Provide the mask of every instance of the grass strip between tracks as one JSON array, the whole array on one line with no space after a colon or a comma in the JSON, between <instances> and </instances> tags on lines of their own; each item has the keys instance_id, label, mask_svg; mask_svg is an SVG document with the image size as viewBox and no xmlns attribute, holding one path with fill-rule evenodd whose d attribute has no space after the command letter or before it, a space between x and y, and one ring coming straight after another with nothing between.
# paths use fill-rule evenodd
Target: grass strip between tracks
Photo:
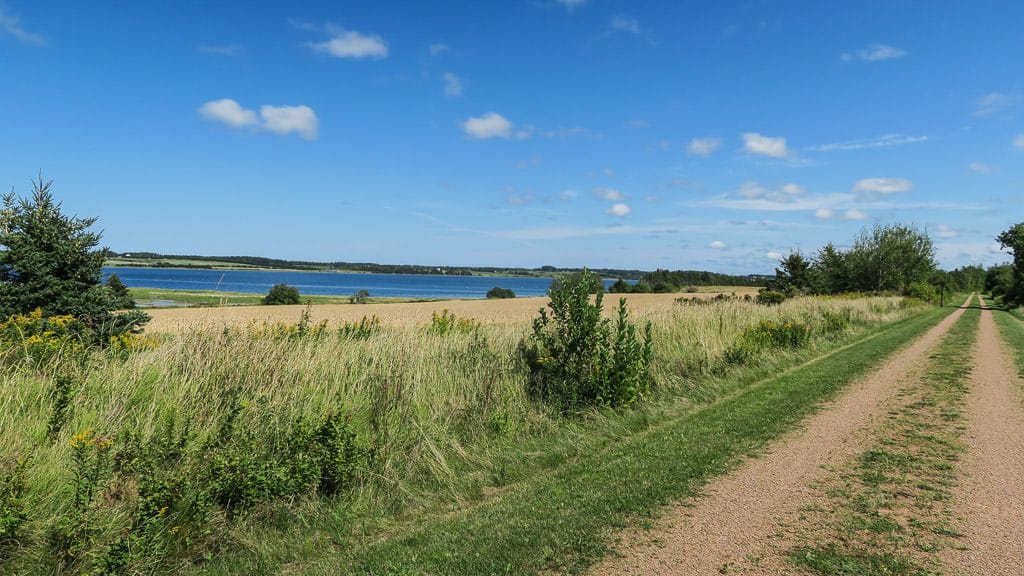
<instances>
[{"instance_id":1,"label":"grass strip between tracks","mask_svg":"<svg viewBox=\"0 0 1024 576\"><path fill-rule=\"evenodd\" d=\"M793 427L848 385L943 319L952 308L935 309L897 323L838 352L752 386L735 395L622 440L620 444L593 457L581 459L552 474L521 485L483 505L423 522L386 540L356 548L302 567L303 573L356 573L389 575L422 574L529 574L550 570L577 572L605 554L613 530L623 528L655 513L664 504L690 496L711 479L736 467L746 455L757 454L767 443Z\"/></svg>"}]
</instances>

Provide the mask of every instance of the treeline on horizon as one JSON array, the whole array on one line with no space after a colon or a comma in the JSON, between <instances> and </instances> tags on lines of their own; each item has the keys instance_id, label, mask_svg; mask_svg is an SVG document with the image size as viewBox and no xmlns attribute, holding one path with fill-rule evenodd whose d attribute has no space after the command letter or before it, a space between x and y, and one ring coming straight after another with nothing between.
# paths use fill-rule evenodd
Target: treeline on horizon
<instances>
[{"instance_id":1,"label":"treeline on horizon","mask_svg":"<svg viewBox=\"0 0 1024 576\"><path fill-rule=\"evenodd\" d=\"M213 256L173 255L148 252L110 252L110 258L125 258L154 261L143 263L124 262L122 266L161 267L203 269L215 269L214 265L174 262L174 260L225 263L262 268L273 268L306 271L335 271L342 270L359 272L389 274L437 274L471 276L480 273L501 274L523 276L555 276L578 272L582 269L550 266L542 266L534 268L436 266L401 264L296 261L252 256ZM705 271L687 270L671 271L659 269L653 272L625 269L593 268L589 270L603 277L643 282L659 287L658 291L671 292L685 286L729 285L734 286L762 286L772 276L760 275L731 275Z\"/></svg>"}]
</instances>

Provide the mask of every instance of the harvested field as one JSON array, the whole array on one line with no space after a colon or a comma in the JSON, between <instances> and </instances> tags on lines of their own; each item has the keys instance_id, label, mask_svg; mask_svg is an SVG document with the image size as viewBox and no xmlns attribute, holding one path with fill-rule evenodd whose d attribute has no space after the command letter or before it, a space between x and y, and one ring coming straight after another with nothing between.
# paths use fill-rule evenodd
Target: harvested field
<instances>
[{"instance_id":1,"label":"harvested field","mask_svg":"<svg viewBox=\"0 0 1024 576\"><path fill-rule=\"evenodd\" d=\"M346 304L312 305L311 310L311 321L317 323L326 320L329 325L357 321L366 316L377 316L383 324L393 326L419 325L430 322L432 315L446 309L460 317L468 317L487 323L503 323L528 322L548 301L547 296L501 300L457 300L379 304ZM153 318L146 328L148 332L174 333L206 327L219 330L225 326L244 326L252 323L275 322L295 323L300 317L306 306L251 306L199 308L154 309L147 311ZM710 299L720 293L705 292L689 294L633 294L623 295L627 300L631 313L644 314L670 310L676 299L680 297ZM610 305L618 301L619 294L606 294L605 299L605 311L609 316L615 313L615 307ZM736 288L735 294L741 297L745 294L757 295L757 288Z\"/></svg>"}]
</instances>

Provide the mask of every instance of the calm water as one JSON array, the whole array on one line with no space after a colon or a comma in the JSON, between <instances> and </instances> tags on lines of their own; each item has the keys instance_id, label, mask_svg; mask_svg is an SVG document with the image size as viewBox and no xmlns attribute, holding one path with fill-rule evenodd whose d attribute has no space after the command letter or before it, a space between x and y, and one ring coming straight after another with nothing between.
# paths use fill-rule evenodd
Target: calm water
<instances>
[{"instance_id":1,"label":"calm water","mask_svg":"<svg viewBox=\"0 0 1024 576\"><path fill-rule=\"evenodd\" d=\"M335 273L327 272L209 270L116 267L104 269L104 278L115 272L128 287L191 290L213 290L265 294L274 284L283 283L297 287L302 295L350 295L360 290L367 290L372 297L449 298L484 298L487 291L496 286L512 289L518 296L543 296L551 283L552 278L526 278L463 276Z\"/></svg>"}]
</instances>

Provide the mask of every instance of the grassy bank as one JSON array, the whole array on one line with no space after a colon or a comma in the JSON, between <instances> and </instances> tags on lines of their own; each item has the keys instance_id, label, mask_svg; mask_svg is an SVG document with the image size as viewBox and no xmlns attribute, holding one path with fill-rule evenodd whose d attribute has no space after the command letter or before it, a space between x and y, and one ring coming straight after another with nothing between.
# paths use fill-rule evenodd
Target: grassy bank
<instances>
[{"instance_id":1,"label":"grassy bank","mask_svg":"<svg viewBox=\"0 0 1024 576\"><path fill-rule=\"evenodd\" d=\"M382 567L385 556L414 572L432 566L439 572L494 572L520 552L531 550L509 570L524 573L542 566L584 564L602 549L604 531L687 491L787 427L855 375L940 317L938 310L877 333L879 326L917 312L893 298L844 299L804 298L771 308L741 301L678 305L669 312L653 313L655 394L638 409L622 412L597 410L569 419L530 399L516 349L529 325L452 322L448 329L348 324L339 329L292 325L194 332L133 342L103 352L56 349L43 361L36 350L8 350L0 385L11 392L0 399L0 434L7 440L1 457L11 517L23 517L0 555L14 573L80 573L106 566L122 571L262 572L290 567L312 570L324 557L367 568ZM760 386L753 383L870 332L874 337L818 366ZM796 331L807 336L796 345L750 344L761 330ZM465 538L461 563L477 558L478 565L456 563L447 550ZM734 422L749 422L738 430L727 428Z\"/></svg>"},{"instance_id":2,"label":"grassy bank","mask_svg":"<svg viewBox=\"0 0 1024 576\"><path fill-rule=\"evenodd\" d=\"M148 288L129 288L131 294L140 307L163 306L221 306L260 305L265 294L261 294L207 290L179 290ZM302 303L321 304L350 304L350 296L302 295ZM434 301L430 299L368 297L364 303L388 303L426 301Z\"/></svg>"}]
</instances>

